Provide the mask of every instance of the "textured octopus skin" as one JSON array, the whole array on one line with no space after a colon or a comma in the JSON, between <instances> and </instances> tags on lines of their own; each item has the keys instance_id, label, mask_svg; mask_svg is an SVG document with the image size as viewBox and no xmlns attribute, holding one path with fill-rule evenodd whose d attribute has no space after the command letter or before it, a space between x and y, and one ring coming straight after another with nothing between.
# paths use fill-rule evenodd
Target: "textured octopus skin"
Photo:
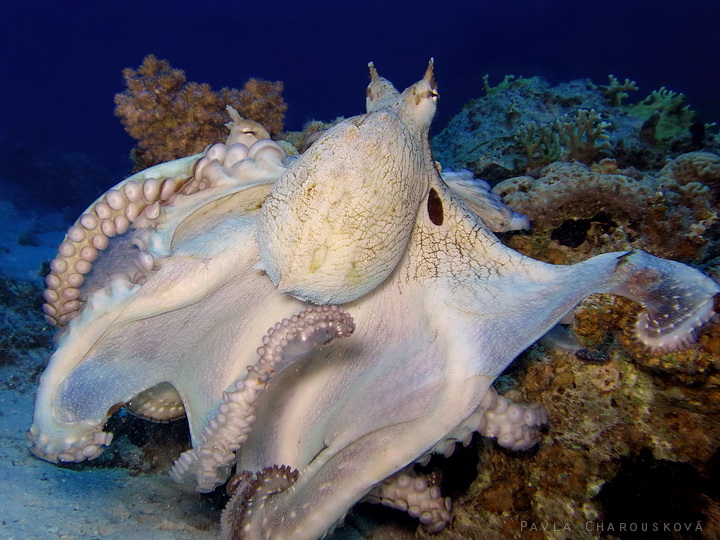
<instances>
[{"instance_id":1,"label":"textured octopus skin","mask_svg":"<svg viewBox=\"0 0 720 540\"><path fill-rule=\"evenodd\" d=\"M312 350L275 375L254 407L252 430L236 453L237 470L254 472L283 465L299 471L292 487L267 499L247 525L247 538L319 538L328 532L374 486L450 441L462 439L495 380L515 357L550 330L589 293L606 292L624 295L645 306L636 334L652 348L671 348L692 340L695 330L713 316L713 298L720 290L716 283L692 268L640 252L604 254L573 266L554 266L525 257L504 246L485 225L443 182L430 155L426 127L422 127L419 172L424 191L417 208L410 209L407 242L392 271L342 306L356 322L353 335ZM86 294L84 308L67 324L41 381L30 437L34 454L51 461L75 461L96 457L110 438L102 429L111 410L161 383L170 383L182 399L195 449L202 445L204 430L219 418L224 393L248 376L247 366L255 363L260 339L275 323L302 311L314 293L283 293L263 268L268 262L257 234L264 201L285 175L269 179L237 174L187 194L178 193L139 235L159 267L141 284L110 277L106 286ZM372 79L379 96L369 95L368 114L348 120L357 122L373 114L391 117L402 96L388 83ZM193 160L185 158L142 174L164 178L193 176ZM288 166L295 177L307 166L301 158ZM332 142L333 131L319 141L338 153ZM230 470L218 470L216 484L221 484Z\"/></svg>"}]
</instances>

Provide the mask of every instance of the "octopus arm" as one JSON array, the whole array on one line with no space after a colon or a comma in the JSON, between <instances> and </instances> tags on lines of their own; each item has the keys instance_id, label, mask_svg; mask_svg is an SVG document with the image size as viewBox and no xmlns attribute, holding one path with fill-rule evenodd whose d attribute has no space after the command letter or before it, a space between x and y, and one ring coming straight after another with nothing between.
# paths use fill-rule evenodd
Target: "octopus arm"
<instances>
[{"instance_id":1,"label":"octopus arm","mask_svg":"<svg viewBox=\"0 0 720 540\"><path fill-rule=\"evenodd\" d=\"M668 264L642 252L605 254L573 266L559 267L535 261L504 247L493 234L438 181L422 206L405 259L395 273L374 292L346 306L358 325L353 338L310 356L289 372L280 374L257 405L257 416L264 419L263 430L254 430L238 452L238 470L259 471L274 465L286 465L300 472L292 487L253 505L252 516L242 524L249 537L261 533L284 538L317 538L339 522L352 505L381 481L433 451L439 451L483 426L482 419L492 407L490 386L515 357L561 320L584 296L598 291L624 294L644 302L651 310L662 304L650 283L627 290L639 272L655 271L655 284L683 283L697 293L688 309L694 312L717 292L718 286L698 272L678 263ZM528 447L537 441L532 437L519 446Z\"/></svg>"},{"instance_id":2,"label":"octopus arm","mask_svg":"<svg viewBox=\"0 0 720 540\"><path fill-rule=\"evenodd\" d=\"M320 353L306 359L294 370L280 374L271 384L256 412L264 421L262 430L254 430L238 453L238 470L261 470L275 464L285 464L299 471L297 480L290 489L266 499L261 506L254 503L252 515L242 525L249 539L262 533L274 538L303 539L320 537L339 522L353 505L377 484L431 451L438 441L458 430L482 400L492 381L488 377L472 374L470 363L456 363L456 346L444 338L426 311L419 291L405 289L392 307L387 306L387 295L399 283L390 283L369 297L347 306L357 323L356 333L345 343L331 344Z\"/></svg>"},{"instance_id":3,"label":"octopus arm","mask_svg":"<svg viewBox=\"0 0 720 540\"><path fill-rule=\"evenodd\" d=\"M430 211L421 213L415 231L413 272L429 277L434 284L426 292L446 327L444 331L456 336L455 343L466 342L468 358L474 358L478 372L496 378L515 357L551 329L586 296L593 293L610 293L625 296L641 304L644 309L635 325L638 338L650 348L657 350L672 350L694 341L696 329L713 317L713 299L720 289L714 281L697 270L683 264L658 258L641 251L607 253L574 265L562 266L551 265L522 256L506 247L438 181L433 187L443 212L442 224Z\"/></svg>"},{"instance_id":4,"label":"octopus arm","mask_svg":"<svg viewBox=\"0 0 720 540\"><path fill-rule=\"evenodd\" d=\"M211 195L199 206L178 204L166 212L185 213L181 220L171 219L172 226L160 224L146 239L150 248L167 255L166 263L142 286L115 279L89 295L84 309L66 328L42 378L36 401L35 415L29 434L34 454L49 461L79 461L96 457L111 440L111 434L102 430L110 411L163 382L178 391L187 412L193 434L201 430L202 417L215 400L239 374L230 372L231 362L224 359L246 358L236 369L240 370L254 359L257 337L278 320L292 314L299 302L272 294L272 286L254 266L257 261L253 214L243 211L228 215L227 207L232 205L235 191ZM265 305L267 317L243 316L243 308L250 310L259 305ZM266 195L268 188L262 185L258 197ZM218 311L223 316L218 324L213 316ZM213 368L213 362L219 362L226 370ZM215 224L201 232L209 221Z\"/></svg>"},{"instance_id":5,"label":"octopus arm","mask_svg":"<svg viewBox=\"0 0 720 540\"><path fill-rule=\"evenodd\" d=\"M617 273L620 277L616 286L608 292L627 297L641 305L643 309L639 314L633 327L635 339L652 351L665 353L680 350L697 339L697 330L715 316L715 309L720 287L708 277L689 266L673 261L656 258L642 251L636 251L622 256L618 260Z\"/></svg>"}]
</instances>

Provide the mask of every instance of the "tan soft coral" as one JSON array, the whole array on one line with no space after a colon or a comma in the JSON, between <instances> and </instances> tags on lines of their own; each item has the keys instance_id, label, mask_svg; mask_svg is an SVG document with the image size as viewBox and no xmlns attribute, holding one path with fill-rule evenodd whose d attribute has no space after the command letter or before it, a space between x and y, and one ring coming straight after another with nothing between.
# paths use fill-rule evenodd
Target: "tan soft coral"
<instances>
[{"instance_id":1,"label":"tan soft coral","mask_svg":"<svg viewBox=\"0 0 720 540\"><path fill-rule=\"evenodd\" d=\"M234 107L241 115L264 125L272 136L282 132L287 106L282 97L283 83L253 79L249 79L242 90L224 88L215 93L208 84L188 82L183 71L172 67L167 60L161 60L149 54L137 70L127 68L122 73L128 88L115 96L115 115L120 117L127 132L139 142L134 157L137 169L200 152L207 145L224 139L228 134L225 125L227 121L226 104Z\"/></svg>"}]
</instances>

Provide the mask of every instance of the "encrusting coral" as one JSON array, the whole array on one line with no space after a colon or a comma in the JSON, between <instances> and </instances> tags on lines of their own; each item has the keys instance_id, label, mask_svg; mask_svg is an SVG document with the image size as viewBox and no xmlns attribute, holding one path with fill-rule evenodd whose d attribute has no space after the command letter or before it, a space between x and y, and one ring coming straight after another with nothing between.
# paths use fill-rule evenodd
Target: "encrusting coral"
<instances>
[{"instance_id":1,"label":"encrusting coral","mask_svg":"<svg viewBox=\"0 0 720 540\"><path fill-rule=\"evenodd\" d=\"M514 177L499 183L492 189L511 209L529 216L534 230L530 236L517 236L507 239L510 245L526 254L557 264L566 264L609 249L644 249L652 253L675 259L703 261L711 244L706 234L717 221L720 210L717 193L720 183L720 156L707 152L690 152L668 161L664 168L654 175L642 173L632 168L620 169L614 160L607 159L590 166L579 163L555 162L540 170L538 178L527 176Z\"/></svg>"},{"instance_id":2,"label":"encrusting coral","mask_svg":"<svg viewBox=\"0 0 720 540\"><path fill-rule=\"evenodd\" d=\"M247 119L262 123L273 137L282 132L287 105L282 97L283 83L250 78L241 90L226 88L214 92L208 84L188 82L183 70L172 68L167 60L161 60L149 54L137 70L127 68L122 72L128 89L115 96L115 113L121 120L126 130L138 143L134 156L137 170L180 157L200 152L208 145L219 141L227 136L225 125L227 119L226 106L231 106Z\"/></svg>"}]
</instances>

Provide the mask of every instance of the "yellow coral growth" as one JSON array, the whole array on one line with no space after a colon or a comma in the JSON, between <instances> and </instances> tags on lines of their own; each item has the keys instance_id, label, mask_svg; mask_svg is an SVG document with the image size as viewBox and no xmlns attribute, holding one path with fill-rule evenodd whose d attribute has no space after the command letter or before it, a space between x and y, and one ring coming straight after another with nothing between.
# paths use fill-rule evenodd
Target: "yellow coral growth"
<instances>
[{"instance_id":1,"label":"yellow coral growth","mask_svg":"<svg viewBox=\"0 0 720 540\"><path fill-rule=\"evenodd\" d=\"M206 145L223 140L228 134L224 125L227 121L226 105L232 106L244 117L263 124L272 136L282 132L287 106L282 97L283 83L253 79L249 79L242 90L224 88L215 93L209 85L186 81L184 71L172 68L167 60L161 60L149 54L137 70L127 68L122 72L128 89L115 96L115 114L120 118L127 131L139 143L135 152L136 168L139 169L202 151Z\"/></svg>"}]
</instances>

